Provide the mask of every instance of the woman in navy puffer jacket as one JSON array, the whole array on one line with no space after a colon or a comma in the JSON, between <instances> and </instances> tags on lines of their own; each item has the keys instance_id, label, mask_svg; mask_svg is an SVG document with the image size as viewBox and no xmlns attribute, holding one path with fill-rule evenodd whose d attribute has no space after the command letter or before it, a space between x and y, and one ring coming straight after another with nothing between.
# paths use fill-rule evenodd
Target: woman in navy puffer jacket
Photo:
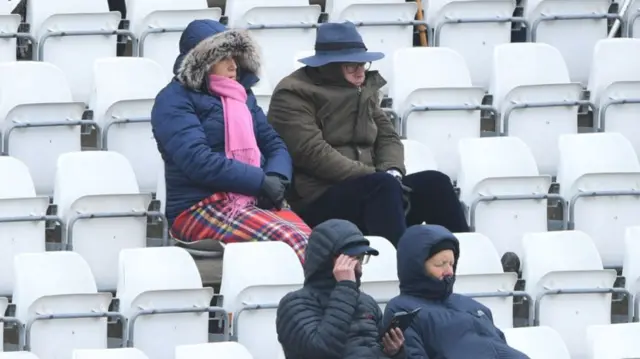
<instances>
[{"instance_id":1,"label":"woman in navy puffer jacket","mask_svg":"<svg viewBox=\"0 0 640 359\"><path fill-rule=\"evenodd\" d=\"M270 127L250 88L259 81L257 75L260 65L259 49L251 37L244 31L228 30L220 23L210 20L195 20L185 29L180 40L180 53L174 67L175 78L158 94L152 113L152 129L165 165L166 195L166 214L171 225L171 234L178 239L187 242L211 239L223 242L277 240L284 241L292 247L302 261L310 229L284 204L284 193L292 175L292 162L285 145L274 129ZM246 133L254 133L255 140L243 141L246 149L230 150L234 138L246 139ZM232 155L236 151L259 152L254 162L246 162ZM213 85L222 77L226 87L234 89L227 93L219 93ZM240 206L233 199L239 197L250 198ZM245 130L232 133L226 131L232 128Z\"/></svg>"},{"instance_id":2,"label":"woman in navy puffer jacket","mask_svg":"<svg viewBox=\"0 0 640 359\"><path fill-rule=\"evenodd\" d=\"M512 348L507 344L503 333L494 325L491 311L485 306L471 298L463 295L452 293L455 280L455 270L459 255L459 243L456 237L444 227L435 225L420 225L410 227L401 238L397 250L397 265L401 296L393 298L385 308L384 322L388 323L394 312L409 311L421 308L417 316L404 334L407 359L529 359L526 355Z\"/></svg>"}]
</instances>

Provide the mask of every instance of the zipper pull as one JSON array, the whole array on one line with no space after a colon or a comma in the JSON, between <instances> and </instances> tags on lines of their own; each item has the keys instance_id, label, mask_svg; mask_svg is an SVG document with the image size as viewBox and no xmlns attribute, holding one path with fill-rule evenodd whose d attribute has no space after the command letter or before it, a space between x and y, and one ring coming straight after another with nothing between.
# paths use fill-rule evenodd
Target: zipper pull
<instances>
[{"instance_id":1,"label":"zipper pull","mask_svg":"<svg viewBox=\"0 0 640 359\"><path fill-rule=\"evenodd\" d=\"M362 90L363 89L359 86L358 88L357 86L357 91L359 95L361 94Z\"/></svg>"}]
</instances>

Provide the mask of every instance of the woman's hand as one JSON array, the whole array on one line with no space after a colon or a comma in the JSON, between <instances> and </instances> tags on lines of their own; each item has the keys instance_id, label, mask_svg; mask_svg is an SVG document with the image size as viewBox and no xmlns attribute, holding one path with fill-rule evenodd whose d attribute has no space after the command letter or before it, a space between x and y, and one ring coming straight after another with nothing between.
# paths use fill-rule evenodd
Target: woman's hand
<instances>
[{"instance_id":1,"label":"woman's hand","mask_svg":"<svg viewBox=\"0 0 640 359\"><path fill-rule=\"evenodd\" d=\"M262 185L261 194L258 198L257 206L263 209L270 210L274 208L278 210L282 209L283 204L285 197L286 186L284 181L278 175L267 174Z\"/></svg>"},{"instance_id":2,"label":"woman's hand","mask_svg":"<svg viewBox=\"0 0 640 359\"><path fill-rule=\"evenodd\" d=\"M397 328L393 328L382 337L383 347L383 351L387 356L392 357L396 355L402 348L404 344L404 337L401 329Z\"/></svg>"}]
</instances>

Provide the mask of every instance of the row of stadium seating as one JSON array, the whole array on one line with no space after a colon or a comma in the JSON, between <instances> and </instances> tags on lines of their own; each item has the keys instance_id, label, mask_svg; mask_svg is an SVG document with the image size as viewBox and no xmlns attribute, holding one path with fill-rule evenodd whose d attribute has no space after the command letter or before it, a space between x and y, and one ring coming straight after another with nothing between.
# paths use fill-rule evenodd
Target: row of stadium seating
<instances>
[{"instance_id":1,"label":"row of stadium seating","mask_svg":"<svg viewBox=\"0 0 640 359\"><path fill-rule=\"evenodd\" d=\"M43 359L68 358L74 349L107 349L107 317L118 321L123 327L121 340L124 346L140 348L151 359L173 359L174 348L179 345L207 343L209 312L218 313L218 318L231 318L232 324L224 323L223 339L236 341L245 346L255 359L273 359L280 350L275 333L275 308L282 295L301 287L305 276L293 250L282 242L230 243L225 249L220 297L215 299L213 288L204 288L194 261L187 251L178 247L136 248L131 244L119 251L114 268L110 268L117 280L115 295L100 290L95 270L97 259L80 250L42 252L26 250L10 259L13 268L3 268L0 278L13 284L12 301L5 322L14 324L20 334L19 349L29 350ZM640 277L640 227L629 227L627 231L625 265L626 288L615 288L616 270L604 269L596 247L587 234L579 231L559 231L527 234L522 238L524 291L515 291L517 273L503 273L497 250L486 236L478 233L456 234L460 241L461 253L454 291L472 296L490 308L497 326L509 333L513 327L513 302L523 296L530 307L531 324L551 327L574 359L588 354L597 341L589 337L590 326L611 326L612 296L619 294L627 294L629 322L634 313L637 321L638 309L633 307L640 297L637 284ZM398 276L390 269L396 266L395 249L385 238L368 237L381 254L371 259L363 271L362 290L373 296L383 308L386 302L398 293ZM620 347L616 342L605 342L618 348L640 350L640 345L632 341ZM102 238L90 238L103 251L107 246ZM628 327L614 325L607 328L627 328L636 333L640 322ZM0 314L9 306L8 299L0 299ZM259 271L245 263L260 263ZM222 306L209 306L221 300ZM104 255L103 264L111 259ZM7 270L14 273L7 279Z\"/></svg>"},{"instance_id":2,"label":"row of stadium seating","mask_svg":"<svg viewBox=\"0 0 640 359\"><path fill-rule=\"evenodd\" d=\"M120 13L108 11L107 0L61 0L54 3L48 0L29 0L27 8L28 32L19 32L20 16L8 14L10 7L0 8L0 61L15 60L16 37L28 38L34 45L34 59L50 62L61 68L69 78L74 100L87 102L90 95L89 80L94 60L116 55L117 35L126 35L134 40L134 55L148 57L159 63L168 76L172 72L180 31L195 18L221 19L221 8L207 8L207 0L127 0L127 30L117 30L121 19ZM429 2L424 10L432 45L454 49L467 61L473 85L488 89L495 45L510 43L512 24L526 24L531 41L550 44L559 50L567 64L570 81L587 84L591 62L589 58L597 41L608 36L608 20L619 16L608 12L611 4L610 0L576 1L562 4L549 0L523 1L523 17L513 17L517 0L498 0L486 2L440 0ZM281 59L294 58L298 53L312 50L321 9L305 0L226 0L225 15L229 26L249 29L261 45L265 65L262 87L267 92L290 72L290 63ZM353 21L357 23L366 43L371 50L392 54L397 50L412 47L414 25L425 23L413 21L417 7L416 3L403 0L342 0L326 2L327 21ZM624 36L633 37L640 3L634 2L624 19ZM391 82L394 62L391 56L375 64ZM423 64L412 64L413 69L430 69Z\"/></svg>"}]
</instances>

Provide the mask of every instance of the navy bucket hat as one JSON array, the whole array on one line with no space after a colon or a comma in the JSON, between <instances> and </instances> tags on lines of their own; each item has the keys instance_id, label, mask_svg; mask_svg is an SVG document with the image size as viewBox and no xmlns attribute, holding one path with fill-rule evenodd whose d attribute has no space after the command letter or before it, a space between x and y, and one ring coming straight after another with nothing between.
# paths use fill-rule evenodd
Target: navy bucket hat
<instances>
[{"instance_id":1,"label":"navy bucket hat","mask_svg":"<svg viewBox=\"0 0 640 359\"><path fill-rule=\"evenodd\" d=\"M319 67L331 63L343 62L358 63L363 63L375 61L382 59L385 55L379 52L369 52L356 28L354 24L350 22L345 22L341 23L325 23L318 27L316 36L315 51L315 55L300 59L299 62L311 67Z\"/></svg>"}]
</instances>

